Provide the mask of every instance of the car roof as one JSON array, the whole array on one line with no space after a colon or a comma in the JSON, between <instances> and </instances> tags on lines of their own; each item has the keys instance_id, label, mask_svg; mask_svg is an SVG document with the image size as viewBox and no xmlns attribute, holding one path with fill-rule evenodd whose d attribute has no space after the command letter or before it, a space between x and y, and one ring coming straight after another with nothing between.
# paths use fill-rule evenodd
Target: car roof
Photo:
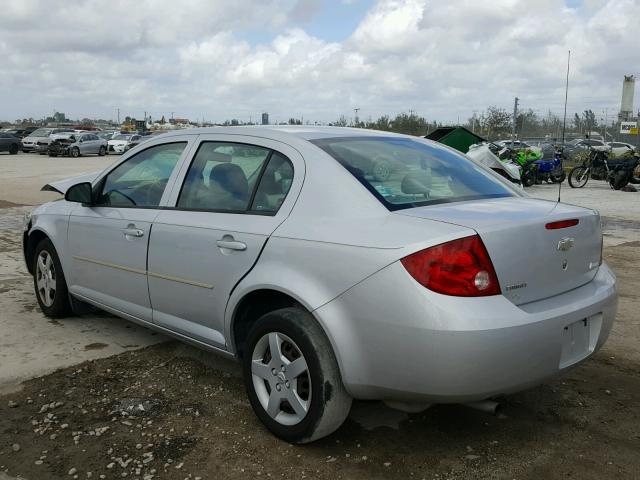
<instances>
[{"instance_id":1,"label":"car roof","mask_svg":"<svg viewBox=\"0 0 640 480\"><path fill-rule=\"evenodd\" d=\"M346 137L380 137L417 138L410 136L390 132L347 127L319 126L309 126L269 125L267 126L248 126L212 127L170 130L160 138L165 138L176 135L197 134L237 134L253 136L262 136L277 139L295 138L307 140L316 140L325 138Z\"/></svg>"}]
</instances>

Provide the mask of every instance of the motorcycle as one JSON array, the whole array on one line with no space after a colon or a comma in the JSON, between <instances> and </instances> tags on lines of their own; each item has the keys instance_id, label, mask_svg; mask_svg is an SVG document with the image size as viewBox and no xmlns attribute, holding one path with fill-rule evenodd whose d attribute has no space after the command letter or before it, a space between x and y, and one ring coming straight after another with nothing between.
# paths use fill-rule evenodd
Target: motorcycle
<instances>
[{"instance_id":1,"label":"motorcycle","mask_svg":"<svg viewBox=\"0 0 640 480\"><path fill-rule=\"evenodd\" d=\"M563 166L564 155L561 146L560 148L556 148L553 154L553 158L549 159L542 158L533 162L538 166L537 173L536 183L542 183L543 181L549 183L561 183L565 180L566 176Z\"/></svg>"},{"instance_id":2,"label":"motorcycle","mask_svg":"<svg viewBox=\"0 0 640 480\"><path fill-rule=\"evenodd\" d=\"M503 160L499 158L500 146L490 143L481 143L479 144L471 145L467 154L471 159L491 169L513 183L521 185L521 167L509 159Z\"/></svg>"},{"instance_id":3,"label":"motorcycle","mask_svg":"<svg viewBox=\"0 0 640 480\"><path fill-rule=\"evenodd\" d=\"M500 153L499 158L504 161L509 159L521 167L521 182L524 187L529 187L535 184L538 176L538 165L536 164L536 160L540 160L542 156L541 152L526 150L515 151L505 147Z\"/></svg>"},{"instance_id":4,"label":"motorcycle","mask_svg":"<svg viewBox=\"0 0 640 480\"><path fill-rule=\"evenodd\" d=\"M584 160L581 165L574 167L569 174L569 185L573 188L581 188L585 186L590 178L597 180L607 181L613 190L619 190L629 183L638 184L640 180L634 177L634 171L638 166L640 161L637 153L611 159L608 152L600 151L590 148L588 155Z\"/></svg>"}]
</instances>

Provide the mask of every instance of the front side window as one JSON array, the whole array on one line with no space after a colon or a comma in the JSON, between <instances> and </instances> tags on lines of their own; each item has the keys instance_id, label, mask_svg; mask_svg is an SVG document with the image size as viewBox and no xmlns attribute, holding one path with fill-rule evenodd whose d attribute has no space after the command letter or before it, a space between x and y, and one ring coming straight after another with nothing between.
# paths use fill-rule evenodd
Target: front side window
<instances>
[{"instance_id":1,"label":"front side window","mask_svg":"<svg viewBox=\"0 0 640 480\"><path fill-rule=\"evenodd\" d=\"M442 146L433 145L407 138L383 137L340 137L315 140L311 141L337 160L379 200L390 210L394 210L441 203L491 198L510 197L516 195L503 182L464 156Z\"/></svg>"},{"instance_id":2,"label":"front side window","mask_svg":"<svg viewBox=\"0 0 640 480\"><path fill-rule=\"evenodd\" d=\"M186 142L177 142L168 144L158 145L142 151L126 160L107 175L97 201L98 205L117 207L157 207L159 204L170 176L186 146Z\"/></svg>"}]
</instances>

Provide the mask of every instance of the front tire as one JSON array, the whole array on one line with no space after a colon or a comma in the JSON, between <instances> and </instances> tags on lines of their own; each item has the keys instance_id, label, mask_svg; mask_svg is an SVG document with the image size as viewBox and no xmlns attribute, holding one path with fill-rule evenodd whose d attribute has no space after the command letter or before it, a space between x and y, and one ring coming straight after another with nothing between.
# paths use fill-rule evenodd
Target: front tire
<instances>
[{"instance_id":1,"label":"front tire","mask_svg":"<svg viewBox=\"0 0 640 480\"><path fill-rule=\"evenodd\" d=\"M332 433L340 427L348 415L352 400L344 388L336 359L331 345L324 332L310 314L298 308L284 308L266 314L259 319L250 331L242 362L245 384L251 406L260 420L274 435L290 443L309 443Z\"/></svg>"},{"instance_id":2,"label":"front tire","mask_svg":"<svg viewBox=\"0 0 640 480\"><path fill-rule=\"evenodd\" d=\"M582 166L578 166L573 168L570 172L568 177L568 181L569 185L573 188L580 188L584 187L587 183L590 175L589 171L586 167Z\"/></svg>"},{"instance_id":3,"label":"front tire","mask_svg":"<svg viewBox=\"0 0 640 480\"><path fill-rule=\"evenodd\" d=\"M12 144L9 149L9 153L12 155L16 155L18 153L19 149L17 145L13 144Z\"/></svg>"},{"instance_id":4,"label":"front tire","mask_svg":"<svg viewBox=\"0 0 640 480\"><path fill-rule=\"evenodd\" d=\"M105 156L106 154L106 148L103 146L101 146L98 153L99 156Z\"/></svg>"},{"instance_id":5,"label":"front tire","mask_svg":"<svg viewBox=\"0 0 640 480\"><path fill-rule=\"evenodd\" d=\"M530 187L534 185L536 181L536 179L534 175L530 173L525 173L521 178L522 183L524 187Z\"/></svg>"},{"instance_id":6,"label":"front tire","mask_svg":"<svg viewBox=\"0 0 640 480\"><path fill-rule=\"evenodd\" d=\"M34 285L37 300L42 311L47 317L54 318L66 317L72 313L66 282L60 261L57 253L51 241L46 237L37 245L33 259Z\"/></svg>"},{"instance_id":7,"label":"front tire","mask_svg":"<svg viewBox=\"0 0 640 480\"><path fill-rule=\"evenodd\" d=\"M80 152L78 147L73 147L70 152L70 156L74 158L78 158L80 156Z\"/></svg>"}]
</instances>

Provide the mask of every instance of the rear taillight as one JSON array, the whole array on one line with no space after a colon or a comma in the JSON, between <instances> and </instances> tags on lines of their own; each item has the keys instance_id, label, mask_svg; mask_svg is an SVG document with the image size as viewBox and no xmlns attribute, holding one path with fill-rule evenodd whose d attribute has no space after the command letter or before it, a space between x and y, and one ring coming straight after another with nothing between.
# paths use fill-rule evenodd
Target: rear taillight
<instances>
[{"instance_id":1,"label":"rear taillight","mask_svg":"<svg viewBox=\"0 0 640 480\"><path fill-rule=\"evenodd\" d=\"M470 297L497 295L501 293L497 277L488 253L479 235L475 235L448 242L425 249L410 255L401 260L402 264L415 280L430 290L446 295Z\"/></svg>"}]
</instances>

